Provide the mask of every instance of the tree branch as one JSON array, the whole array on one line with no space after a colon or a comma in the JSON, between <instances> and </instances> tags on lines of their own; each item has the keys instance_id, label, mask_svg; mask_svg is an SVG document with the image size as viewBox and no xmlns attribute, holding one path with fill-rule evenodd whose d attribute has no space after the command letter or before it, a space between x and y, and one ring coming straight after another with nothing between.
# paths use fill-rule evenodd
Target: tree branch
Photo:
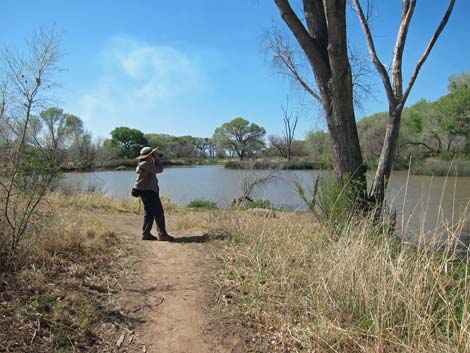
<instances>
[{"instance_id":1,"label":"tree branch","mask_svg":"<svg viewBox=\"0 0 470 353\"><path fill-rule=\"evenodd\" d=\"M302 77L297 68L297 65L294 60L292 51L289 49L288 45L283 42L282 36L279 32L278 34L274 28L273 30L273 34L268 37L268 49L271 49L274 53L274 60L278 60L280 61L279 65L286 68L295 80L313 97L319 101L321 101L319 94L313 89L310 86Z\"/></svg>"},{"instance_id":2,"label":"tree branch","mask_svg":"<svg viewBox=\"0 0 470 353\"><path fill-rule=\"evenodd\" d=\"M415 82L421 68L424 63L429 55L435 43L446 25L451 14L454 8L455 0L450 0L450 2L446 12L443 17L439 25L431 39L422 56L418 62L413 73L407 88L403 96L402 103L404 105L413 86Z\"/></svg>"},{"instance_id":3,"label":"tree branch","mask_svg":"<svg viewBox=\"0 0 470 353\"><path fill-rule=\"evenodd\" d=\"M393 86L395 95L398 101L401 101L403 92L402 83L403 85L402 74L402 59L406 41L408 31L414 11L416 4L416 0L408 1L409 0L404 0L402 6L402 15L398 34L397 35L392 64Z\"/></svg>"},{"instance_id":4,"label":"tree branch","mask_svg":"<svg viewBox=\"0 0 470 353\"><path fill-rule=\"evenodd\" d=\"M391 85L389 76L385 67L379 59L377 55L374 43L370 29L362 8L358 0L353 0L354 7L358 13L359 17L366 39L368 46L369 51L372 58L373 62L377 69L381 77L389 102L394 103L396 102L396 98L394 94L393 89Z\"/></svg>"},{"instance_id":5,"label":"tree branch","mask_svg":"<svg viewBox=\"0 0 470 353\"><path fill-rule=\"evenodd\" d=\"M310 62L315 62L315 57L320 58L318 57L324 58L325 56L320 44L318 40L310 36L307 30L298 17L295 13L290 5L288 0L274 0L280 12L282 18L291 30L294 35L303 49L308 58Z\"/></svg>"},{"instance_id":6,"label":"tree branch","mask_svg":"<svg viewBox=\"0 0 470 353\"><path fill-rule=\"evenodd\" d=\"M308 31L312 37L324 43L328 43L328 28L323 7L322 1L303 0L304 12L305 17L307 25Z\"/></svg>"}]
</instances>

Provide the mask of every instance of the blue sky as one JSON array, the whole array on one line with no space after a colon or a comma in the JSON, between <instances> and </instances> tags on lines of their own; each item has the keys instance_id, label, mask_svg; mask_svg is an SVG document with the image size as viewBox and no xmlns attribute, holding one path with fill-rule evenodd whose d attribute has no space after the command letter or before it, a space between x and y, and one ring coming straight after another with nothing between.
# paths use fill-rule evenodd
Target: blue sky
<instances>
[{"instance_id":1,"label":"blue sky","mask_svg":"<svg viewBox=\"0 0 470 353\"><path fill-rule=\"evenodd\" d=\"M0 16L3 29L0 33L0 45L20 48L38 26L54 27L62 33L62 48L64 55L61 63L65 70L60 76L61 90L56 92L60 106L66 111L81 117L94 136L109 137L109 131L118 126L128 126L149 133L166 133L176 135L211 136L215 128L236 117L241 116L266 128L268 134L279 134L282 129L281 105L289 95L290 106L301 114L296 137L303 138L308 130L322 128L324 124L318 107L311 105L286 78L277 75L272 67L270 58L262 52L264 34L275 25L285 29L273 0L181 0L177 2L157 0L114 1L106 0L40 0L3 0ZM470 70L470 20L470 1L458 0L448 25L423 68L408 101L408 106L421 98L433 100L447 93L447 76ZM406 82L445 10L447 0L420 0L417 5L404 57L404 74ZM401 0L375 0L372 26L379 55L385 64L390 64L400 14ZM364 99L363 110L357 112L357 118L388 109L382 85L375 72L369 80L373 87L374 95ZM348 20L350 45L361 55L368 60L363 33L359 26L356 14L350 12ZM294 7L300 8L300 1L293 0Z\"/></svg>"}]
</instances>

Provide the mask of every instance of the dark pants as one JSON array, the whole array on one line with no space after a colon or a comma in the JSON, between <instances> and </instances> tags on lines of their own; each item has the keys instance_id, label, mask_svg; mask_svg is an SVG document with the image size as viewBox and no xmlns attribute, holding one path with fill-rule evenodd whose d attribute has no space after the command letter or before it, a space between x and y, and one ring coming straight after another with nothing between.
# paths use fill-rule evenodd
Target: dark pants
<instances>
[{"instance_id":1,"label":"dark pants","mask_svg":"<svg viewBox=\"0 0 470 353\"><path fill-rule=\"evenodd\" d=\"M143 202L144 206L144 214L143 235L149 235L153 225L153 221L155 220L157 226L158 234L161 235L166 234L165 220L163 207L158 193L150 190L143 190L141 193L141 198Z\"/></svg>"}]
</instances>

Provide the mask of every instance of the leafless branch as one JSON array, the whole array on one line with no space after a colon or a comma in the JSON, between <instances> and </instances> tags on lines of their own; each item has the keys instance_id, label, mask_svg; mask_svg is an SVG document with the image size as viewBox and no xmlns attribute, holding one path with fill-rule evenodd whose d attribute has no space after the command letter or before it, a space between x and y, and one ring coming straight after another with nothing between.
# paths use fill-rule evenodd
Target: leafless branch
<instances>
[{"instance_id":1,"label":"leafless branch","mask_svg":"<svg viewBox=\"0 0 470 353\"><path fill-rule=\"evenodd\" d=\"M239 174L240 186L242 191L242 195L232 201L232 206L238 206L244 202L249 201L253 201L253 193L255 189L261 186L273 181L277 179L278 177L275 170L263 171L257 171L255 168L255 162L254 161L250 162L245 162L246 169L241 170Z\"/></svg>"},{"instance_id":2,"label":"leafless branch","mask_svg":"<svg viewBox=\"0 0 470 353\"><path fill-rule=\"evenodd\" d=\"M422 56L418 62L412 75L409 83L406 89L402 100L404 105L419 73L422 66L426 60L440 35L446 25L455 5L455 0L451 0L447 9L439 25L427 46Z\"/></svg>"},{"instance_id":3,"label":"leafless branch","mask_svg":"<svg viewBox=\"0 0 470 353\"><path fill-rule=\"evenodd\" d=\"M292 150L292 146L294 139L295 131L297 126L298 120L298 114L293 115L293 112L289 110L289 102L287 97L285 106L281 106L283 114L284 129L283 133L284 139L287 149L287 157L289 161L291 160Z\"/></svg>"},{"instance_id":4,"label":"leafless branch","mask_svg":"<svg viewBox=\"0 0 470 353\"><path fill-rule=\"evenodd\" d=\"M398 101L401 101L403 92L402 91L402 59L407 37L408 31L414 11L416 4L416 0L408 1L410 0L404 0L402 4L402 10L401 21L398 32L394 51L392 64L392 68L394 91L395 96Z\"/></svg>"},{"instance_id":5,"label":"leafless branch","mask_svg":"<svg viewBox=\"0 0 470 353\"><path fill-rule=\"evenodd\" d=\"M303 77L299 70L300 65L296 62L294 50L291 47L288 42L285 41L281 32L273 26L272 32L267 35L266 51L272 52L273 58L273 64L279 73L289 76L294 81L301 85L302 88L314 98L320 102L321 99L318 93Z\"/></svg>"},{"instance_id":6,"label":"leafless branch","mask_svg":"<svg viewBox=\"0 0 470 353\"><path fill-rule=\"evenodd\" d=\"M381 77L389 102L395 102L396 100L390 80L388 73L385 67L378 57L370 28L366 17L360 4L359 0L353 0L353 3L358 15L365 34L368 47L372 60L378 72Z\"/></svg>"},{"instance_id":7,"label":"leafless branch","mask_svg":"<svg viewBox=\"0 0 470 353\"><path fill-rule=\"evenodd\" d=\"M351 66L353 90L353 95L354 105L356 109L363 110L363 103L364 97L375 97L375 92L372 87L373 87L373 70L370 64L369 58L365 58L358 53L353 47L349 46L348 49Z\"/></svg>"},{"instance_id":8,"label":"leafless branch","mask_svg":"<svg viewBox=\"0 0 470 353\"><path fill-rule=\"evenodd\" d=\"M55 176L55 172L49 167L47 159L32 164L28 160L31 135L31 123L34 119L35 110L48 96L47 91L56 86L54 75L59 71L58 62L60 56L58 34L53 30L40 29L27 44L27 54L22 54L16 50L6 49L0 49L0 61L4 76L11 91L6 95L6 90L2 89L2 124L6 128L5 139L10 141L8 145L8 159L3 161L6 165L2 170L2 179L1 188L3 193L0 216L9 227L10 241L10 254L14 254L17 245L26 231L27 227L35 213L37 207Z\"/></svg>"}]
</instances>

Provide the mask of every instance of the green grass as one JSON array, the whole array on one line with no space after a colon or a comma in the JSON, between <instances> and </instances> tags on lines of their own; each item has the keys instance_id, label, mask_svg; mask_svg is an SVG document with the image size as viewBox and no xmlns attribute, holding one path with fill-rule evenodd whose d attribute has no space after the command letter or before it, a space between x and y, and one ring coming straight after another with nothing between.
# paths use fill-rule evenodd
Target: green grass
<instances>
[{"instance_id":1,"label":"green grass","mask_svg":"<svg viewBox=\"0 0 470 353\"><path fill-rule=\"evenodd\" d=\"M196 200L192 200L187 206L189 208L193 208L209 210L213 210L218 209L218 207L216 203L205 199L194 199Z\"/></svg>"}]
</instances>

